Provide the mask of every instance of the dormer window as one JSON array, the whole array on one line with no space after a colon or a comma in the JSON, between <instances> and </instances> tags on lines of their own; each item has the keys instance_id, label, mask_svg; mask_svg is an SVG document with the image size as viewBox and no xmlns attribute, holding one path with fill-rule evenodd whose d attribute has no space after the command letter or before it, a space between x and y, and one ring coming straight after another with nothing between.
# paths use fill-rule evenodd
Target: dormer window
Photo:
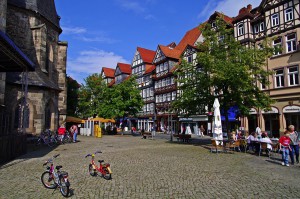
<instances>
[{"instance_id":1,"label":"dormer window","mask_svg":"<svg viewBox=\"0 0 300 199\"><path fill-rule=\"evenodd\" d=\"M211 25L212 28L215 28L216 27L216 23L214 22L212 22Z\"/></svg>"},{"instance_id":2,"label":"dormer window","mask_svg":"<svg viewBox=\"0 0 300 199\"><path fill-rule=\"evenodd\" d=\"M244 35L244 24L242 23L238 25L238 36Z\"/></svg>"},{"instance_id":3,"label":"dormer window","mask_svg":"<svg viewBox=\"0 0 300 199\"><path fill-rule=\"evenodd\" d=\"M255 25L254 25L253 29L254 31L253 32L257 34L258 32L259 34L259 25L257 24Z\"/></svg>"}]
</instances>

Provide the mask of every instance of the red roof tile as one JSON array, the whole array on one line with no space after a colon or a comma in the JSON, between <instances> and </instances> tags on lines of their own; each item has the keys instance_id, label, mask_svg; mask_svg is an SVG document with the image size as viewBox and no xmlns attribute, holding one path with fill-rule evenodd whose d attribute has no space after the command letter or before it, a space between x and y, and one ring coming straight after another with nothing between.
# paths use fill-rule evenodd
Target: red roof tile
<instances>
[{"instance_id":1,"label":"red roof tile","mask_svg":"<svg viewBox=\"0 0 300 199\"><path fill-rule=\"evenodd\" d=\"M187 45L192 45L194 46L197 40L200 36L201 35L200 26L198 26L192 29L187 32L186 33L180 42L175 48L176 49L180 50L181 52L185 49Z\"/></svg>"},{"instance_id":2,"label":"red roof tile","mask_svg":"<svg viewBox=\"0 0 300 199\"><path fill-rule=\"evenodd\" d=\"M181 52L175 48L171 48L166 46L160 45L159 46L159 47L165 56L169 58L179 59L181 54Z\"/></svg>"},{"instance_id":3,"label":"red roof tile","mask_svg":"<svg viewBox=\"0 0 300 199\"><path fill-rule=\"evenodd\" d=\"M104 67L102 67L102 71L106 77L113 78L114 78L115 69Z\"/></svg>"},{"instance_id":4,"label":"red roof tile","mask_svg":"<svg viewBox=\"0 0 300 199\"><path fill-rule=\"evenodd\" d=\"M139 47L137 47L137 49L139 52L141 56L141 57L145 63L152 63L153 60L156 52L151 50Z\"/></svg>"},{"instance_id":5,"label":"red roof tile","mask_svg":"<svg viewBox=\"0 0 300 199\"><path fill-rule=\"evenodd\" d=\"M118 62L117 67L119 67L121 72L127 74L131 74L132 71L131 66L130 64L120 63L119 64Z\"/></svg>"},{"instance_id":6,"label":"red roof tile","mask_svg":"<svg viewBox=\"0 0 300 199\"><path fill-rule=\"evenodd\" d=\"M148 74L154 71L156 68L154 65L146 64L145 73L143 74Z\"/></svg>"}]
</instances>

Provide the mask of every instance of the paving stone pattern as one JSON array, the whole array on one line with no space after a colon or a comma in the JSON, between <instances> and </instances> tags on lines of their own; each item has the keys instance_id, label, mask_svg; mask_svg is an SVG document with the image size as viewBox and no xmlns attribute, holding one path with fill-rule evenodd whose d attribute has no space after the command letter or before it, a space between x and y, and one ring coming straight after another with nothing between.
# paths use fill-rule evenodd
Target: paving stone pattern
<instances>
[{"instance_id":1,"label":"paving stone pattern","mask_svg":"<svg viewBox=\"0 0 300 199\"><path fill-rule=\"evenodd\" d=\"M170 143L165 139L140 139L140 137L124 136L105 136L101 138L96 138L79 136L80 143L62 145L52 149L44 148L33 151L8 164L4 165L0 168L0 199L15 198L63 198L58 190L54 191L43 187L40 177L44 169L42 165L46 159L58 153L62 154L54 162L63 165L63 169L69 173L69 179L71 183L71 198L126 198L130 199L139 198L253 198L300 198L300 182L299 178L300 170L299 166L284 167L280 165L279 159L274 159L236 152L216 154L210 153L206 146L199 144L186 144ZM113 172L113 179L108 181L100 177L90 177L87 170L90 159L84 159L85 155L100 149L102 154L97 154L95 159L103 159L111 164L111 168Z\"/></svg>"}]
</instances>

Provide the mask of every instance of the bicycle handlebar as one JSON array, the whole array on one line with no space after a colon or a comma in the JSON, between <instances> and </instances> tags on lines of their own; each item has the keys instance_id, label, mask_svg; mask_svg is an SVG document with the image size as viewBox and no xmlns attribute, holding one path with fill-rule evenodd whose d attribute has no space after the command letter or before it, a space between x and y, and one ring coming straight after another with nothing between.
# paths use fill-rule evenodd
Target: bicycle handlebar
<instances>
[{"instance_id":1,"label":"bicycle handlebar","mask_svg":"<svg viewBox=\"0 0 300 199\"><path fill-rule=\"evenodd\" d=\"M93 155L97 154L98 153L103 153L100 151L96 151ZM88 154L84 157L86 158L90 156L92 156L92 154Z\"/></svg>"},{"instance_id":2,"label":"bicycle handlebar","mask_svg":"<svg viewBox=\"0 0 300 199\"><path fill-rule=\"evenodd\" d=\"M58 158L56 157L60 156L60 154L57 154L53 156L54 157L49 159L42 165L44 166L53 161L53 158Z\"/></svg>"}]
</instances>

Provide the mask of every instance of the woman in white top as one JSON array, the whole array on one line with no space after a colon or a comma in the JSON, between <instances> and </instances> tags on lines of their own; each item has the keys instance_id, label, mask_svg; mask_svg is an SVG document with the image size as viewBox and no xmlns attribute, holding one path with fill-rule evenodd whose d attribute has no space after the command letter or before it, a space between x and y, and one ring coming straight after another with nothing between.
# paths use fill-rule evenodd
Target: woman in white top
<instances>
[{"instance_id":1,"label":"woman in white top","mask_svg":"<svg viewBox=\"0 0 300 199\"><path fill-rule=\"evenodd\" d=\"M267 146L268 149L271 150L272 150L272 144L271 146L272 142L269 137L268 137L266 133L262 133L262 139L261 137L260 142L268 143Z\"/></svg>"}]
</instances>

